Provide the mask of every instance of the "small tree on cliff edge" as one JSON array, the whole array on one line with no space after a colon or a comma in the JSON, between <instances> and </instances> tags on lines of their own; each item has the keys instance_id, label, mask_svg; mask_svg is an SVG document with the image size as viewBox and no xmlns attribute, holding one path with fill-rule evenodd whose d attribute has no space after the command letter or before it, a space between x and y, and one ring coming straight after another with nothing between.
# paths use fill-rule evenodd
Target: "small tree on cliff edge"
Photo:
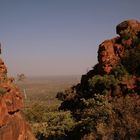
<instances>
[{"instance_id":1,"label":"small tree on cliff edge","mask_svg":"<svg viewBox=\"0 0 140 140\"><path fill-rule=\"evenodd\" d=\"M21 73L23 74L17 74L17 81L24 81L26 78L25 74Z\"/></svg>"}]
</instances>

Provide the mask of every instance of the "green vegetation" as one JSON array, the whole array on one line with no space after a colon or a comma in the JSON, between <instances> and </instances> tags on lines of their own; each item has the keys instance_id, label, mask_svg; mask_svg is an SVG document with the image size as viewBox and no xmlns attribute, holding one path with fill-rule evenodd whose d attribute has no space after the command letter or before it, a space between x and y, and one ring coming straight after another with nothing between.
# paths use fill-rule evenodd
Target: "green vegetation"
<instances>
[{"instance_id":1,"label":"green vegetation","mask_svg":"<svg viewBox=\"0 0 140 140\"><path fill-rule=\"evenodd\" d=\"M68 133L72 131L76 124L75 120L70 111L59 111L58 109L61 103L61 101L59 101L55 98L57 93L62 93L58 91L62 91L72 86L73 84L78 82L78 81L74 79L79 79L76 77L61 77L60 79L56 77L48 77L50 78L46 78L40 79L42 78L30 79L26 79L25 81L21 82L17 82L17 83L20 87L22 91L25 89L27 97L25 100L25 107L22 112L26 120L30 123L32 130L34 134L38 140L53 140L51 139L59 140L64 139L67 137Z\"/></svg>"},{"instance_id":2,"label":"green vegetation","mask_svg":"<svg viewBox=\"0 0 140 140\"><path fill-rule=\"evenodd\" d=\"M43 114L44 122L38 123L34 123L33 126L33 130L38 139L51 137L53 139L57 139L57 137L58 137L62 138L67 136L67 132L71 131L75 125L75 121L74 121L70 112L48 112L50 113L45 113L44 116Z\"/></svg>"},{"instance_id":3,"label":"green vegetation","mask_svg":"<svg viewBox=\"0 0 140 140\"><path fill-rule=\"evenodd\" d=\"M115 79L122 80L122 79L124 76L128 76L129 74L124 66L120 64L121 65L118 65L112 69L111 74L114 75Z\"/></svg>"},{"instance_id":4,"label":"green vegetation","mask_svg":"<svg viewBox=\"0 0 140 140\"><path fill-rule=\"evenodd\" d=\"M131 48L131 50L125 52L125 57L123 59L123 64L129 73L133 74L138 75L140 76L140 43L139 45L133 48Z\"/></svg>"},{"instance_id":5,"label":"green vegetation","mask_svg":"<svg viewBox=\"0 0 140 140\"><path fill-rule=\"evenodd\" d=\"M89 83L90 91L92 92L93 91L95 93L104 94L108 93L106 92L112 88L112 87L117 85L118 81L119 80L115 79L114 75L105 75L103 76L97 75L93 77L94 78L89 79Z\"/></svg>"},{"instance_id":6,"label":"green vegetation","mask_svg":"<svg viewBox=\"0 0 140 140\"><path fill-rule=\"evenodd\" d=\"M46 139L49 137L51 137L51 139L59 137L66 137L68 132L72 130L76 124L74 120L74 119L69 111L58 111L56 107L55 110L53 107L52 110L49 106L49 108L45 108L45 106L36 104L34 104L31 108L27 108L24 110L23 111L25 117L30 123L32 127L33 131L35 135L39 140Z\"/></svg>"}]
</instances>

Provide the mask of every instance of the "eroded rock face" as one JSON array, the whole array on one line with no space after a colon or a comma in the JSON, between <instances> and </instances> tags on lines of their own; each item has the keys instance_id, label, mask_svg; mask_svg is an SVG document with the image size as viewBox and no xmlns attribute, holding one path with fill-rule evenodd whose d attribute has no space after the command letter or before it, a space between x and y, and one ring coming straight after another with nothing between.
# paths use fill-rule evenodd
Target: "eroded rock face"
<instances>
[{"instance_id":1,"label":"eroded rock face","mask_svg":"<svg viewBox=\"0 0 140 140\"><path fill-rule=\"evenodd\" d=\"M116 31L119 36L116 37L108 40L103 41L99 46L98 53L98 62L94 68L87 73L88 74L82 75L80 87L82 91L86 91L89 87L88 86L88 80L96 75L100 75L103 76L107 74L111 74L112 71L115 67L120 65L124 65L123 61L128 53L129 52L138 46L139 46L140 38L140 22L139 22L136 20L126 20L128 21L124 21L116 26ZM121 83L120 84L122 88L133 89L139 90L139 87L135 85L137 84L135 83L139 83L138 77L136 77L134 76L129 79L123 79Z\"/></svg>"},{"instance_id":2,"label":"eroded rock face","mask_svg":"<svg viewBox=\"0 0 140 140\"><path fill-rule=\"evenodd\" d=\"M140 23L138 21L134 20L128 20L123 22L118 25L117 24L116 31L118 35L119 33L119 37L118 37L108 40L105 41L99 45L98 54L99 69L99 73L105 74L109 74L114 66L116 66L121 60L124 54L125 50L131 47L133 47L133 45L135 42L138 37L139 39L140 29Z\"/></svg>"},{"instance_id":3,"label":"eroded rock face","mask_svg":"<svg viewBox=\"0 0 140 140\"><path fill-rule=\"evenodd\" d=\"M13 80L13 79L7 77L7 70L5 66L3 61L0 58L0 140L35 140L30 128L26 122L21 115L20 111L23 107L23 99L22 95L17 87L14 85Z\"/></svg>"},{"instance_id":4,"label":"eroded rock face","mask_svg":"<svg viewBox=\"0 0 140 140\"><path fill-rule=\"evenodd\" d=\"M109 73L111 70L113 65L116 64L117 64L117 63L119 59L119 49L121 49L121 46L114 45L113 40L107 40L105 41L101 44L100 44L98 52L98 56L99 66L102 74L103 73Z\"/></svg>"},{"instance_id":5,"label":"eroded rock face","mask_svg":"<svg viewBox=\"0 0 140 140\"><path fill-rule=\"evenodd\" d=\"M104 42L99 45L98 54L98 58L100 73L105 74L109 74L112 69L112 67L116 66L119 62L122 56L123 56L124 50L124 46L122 46L122 44L117 43L118 38L114 38L114 39L104 41Z\"/></svg>"}]
</instances>

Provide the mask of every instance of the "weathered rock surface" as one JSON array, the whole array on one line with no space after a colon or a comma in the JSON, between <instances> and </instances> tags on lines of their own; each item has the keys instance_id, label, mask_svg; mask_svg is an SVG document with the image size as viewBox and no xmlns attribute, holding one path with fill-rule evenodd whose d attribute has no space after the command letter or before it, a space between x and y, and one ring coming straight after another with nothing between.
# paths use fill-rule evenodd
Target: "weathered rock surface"
<instances>
[{"instance_id":1,"label":"weathered rock surface","mask_svg":"<svg viewBox=\"0 0 140 140\"><path fill-rule=\"evenodd\" d=\"M116 43L118 38L114 38L114 39L104 41L102 44L100 44L98 52L98 56L99 66L100 73L105 74L103 73L109 74L112 69L112 67L113 67L118 64L119 60L120 61L122 54L123 56L124 51L124 47L120 44Z\"/></svg>"},{"instance_id":2,"label":"weathered rock surface","mask_svg":"<svg viewBox=\"0 0 140 140\"><path fill-rule=\"evenodd\" d=\"M128 20L123 22L118 25L117 24L116 31L118 35L119 33L119 37L114 38L110 40L107 40L102 43L99 45L98 56L99 68L102 74L103 73L109 74L112 68L113 67L119 63L120 63L121 59L123 56L125 50L129 47L131 47L134 42L132 41L135 39L136 39L140 32L140 23L138 21L134 20Z\"/></svg>"},{"instance_id":3,"label":"weathered rock surface","mask_svg":"<svg viewBox=\"0 0 140 140\"><path fill-rule=\"evenodd\" d=\"M20 111L23 107L23 98L21 93L18 88L14 85L13 80L12 78L8 78L7 75L7 70L1 58L0 61L0 140L35 140L35 139L28 124L26 122L22 116Z\"/></svg>"},{"instance_id":4,"label":"weathered rock surface","mask_svg":"<svg viewBox=\"0 0 140 140\"><path fill-rule=\"evenodd\" d=\"M140 22L139 22L136 20L128 20L121 23L116 26L116 31L119 36L115 37L115 38L103 41L104 42L99 45L98 54L98 62L94 68L94 69L90 71L85 75L82 76L81 81L81 86L83 85L85 91L85 86L89 79L93 77L95 75L99 75L110 74L113 68L122 63L123 59L125 56L126 52L130 50L136 46L140 39ZM130 79L125 79L121 84L126 86L129 89L135 88L136 79L137 78L133 77L129 80Z\"/></svg>"}]
</instances>

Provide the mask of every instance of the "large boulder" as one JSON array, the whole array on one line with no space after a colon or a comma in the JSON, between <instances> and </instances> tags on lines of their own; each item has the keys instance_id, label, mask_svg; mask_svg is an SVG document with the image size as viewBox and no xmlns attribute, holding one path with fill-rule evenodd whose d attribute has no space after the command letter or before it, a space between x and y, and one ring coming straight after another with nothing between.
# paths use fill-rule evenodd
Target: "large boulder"
<instances>
[{"instance_id":1,"label":"large boulder","mask_svg":"<svg viewBox=\"0 0 140 140\"><path fill-rule=\"evenodd\" d=\"M139 22L136 20L127 20L125 21L124 21L117 25L116 29L116 33L120 35L120 37L134 37L138 35L140 31L140 22Z\"/></svg>"},{"instance_id":2,"label":"large boulder","mask_svg":"<svg viewBox=\"0 0 140 140\"><path fill-rule=\"evenodd\" d=\"M136 20L128 20L121 23L116 26L116 31L119 36L119 37L114 38L109 40L105 40L104 42L99 45L98 53L99 71L100 74L109 74L114 66L121 62L122 58L124 57L124 53L128 48L132 48L136 43L139 39L140 33L140 22L139 22Z\"/></svg>"}]
</instances>

